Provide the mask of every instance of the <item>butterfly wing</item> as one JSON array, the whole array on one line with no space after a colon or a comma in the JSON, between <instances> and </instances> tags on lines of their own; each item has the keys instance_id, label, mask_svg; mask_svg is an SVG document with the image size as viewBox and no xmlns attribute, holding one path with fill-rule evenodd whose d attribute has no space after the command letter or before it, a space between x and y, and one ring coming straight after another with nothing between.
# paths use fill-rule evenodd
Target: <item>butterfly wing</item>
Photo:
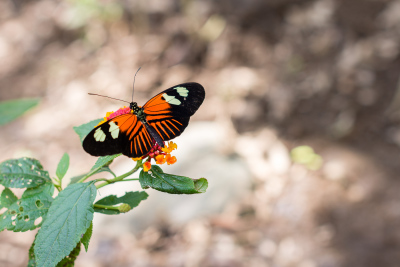
<instances>
[{"instance_id":1,"label":"butterfly wing","mask_svg":"<svg viewBox=\"0 0 400 267\"><path fill-rule=\"evenodd\" d=\"M83 147L86 152L94 156L103 156L121 153L129 157L139 157L148 153L152 146L152 138L144 126L142 122L139 121L136 115L132 114L123 114L125 115L118 116L94 128L85 138L83 142Z\"/></svg>"},{"instance_id":2,"label":"butterfly wing","mask_svg":"<svg viewBox=\"0 0 400 267\"><path fill-rule=\"evenodd\" d=\"M203 102L205 97L205 92L203 86L197 83L183 83L170 88L158 94L149 100L143 107L144 112L146 115L146 119L149 125L153 127L164 141L170 140L180 135L188 125L190 118L197 110Z\"/></svg>"}]
</instances>

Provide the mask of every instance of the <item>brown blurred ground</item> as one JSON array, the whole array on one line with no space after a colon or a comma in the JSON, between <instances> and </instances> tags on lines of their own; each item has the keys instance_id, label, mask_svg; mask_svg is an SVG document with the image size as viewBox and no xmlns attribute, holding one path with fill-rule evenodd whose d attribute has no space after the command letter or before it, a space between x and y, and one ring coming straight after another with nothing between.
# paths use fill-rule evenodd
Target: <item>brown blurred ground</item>
<instances>
[{"instance_id":1,"label":"brown blurred ground","mask_svg":"<svg viewBox=\"0 0 400 267\"><path fill-rule=\"evenodd\" d=\"M185 145L190 150L192 141L196 148L186 153L199 157L174 171L178 174L209 178L210 191L201 196L175 197L151 191L149 198L180 201L194 201L191 212L198 212L201 216L188 216L178 222L174 215L174 207L161 213L156 201L138 208L138 216L99 217L88 253L81 253L76 266L251 266L350 267L400 266L400 183L398 176L400 169L400 103L399 82L400 0L286 0L182 1L166 0L134 1L43 1L2 0L0 6L0 100L27 97L41 97L41 104L23 118L1 128L0 160L26 155L38 158L52 175L63 152L71 155L71 176L86 171L96 160L84 153L72 128L118 108L119 103L86 95L89 91L129 100L133 73L142 65L135 86L135 99L142 104L156 92L182 82L195 81L204 85L208 97L189 127L208 134L210 150L202 151L202 137L192 130ZM26 266L27 252L35 233L18 233L2 232L0 236L0 266ZM290 163L289 149L302 144L311 145L325 160L319 171L310 171L302 166ZM230 186L218 183L224 174ZM125 161L116 166L130 165ZM219 195L227 196L219 202Z\"/></svg>"}]
</instances>

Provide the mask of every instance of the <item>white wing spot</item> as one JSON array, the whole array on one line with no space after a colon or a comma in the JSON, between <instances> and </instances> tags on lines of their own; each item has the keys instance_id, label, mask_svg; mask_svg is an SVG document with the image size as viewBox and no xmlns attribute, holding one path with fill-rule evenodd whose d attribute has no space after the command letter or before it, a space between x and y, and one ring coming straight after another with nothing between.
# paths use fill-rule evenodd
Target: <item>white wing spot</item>
<instances>
[{"instance_id":1,"label":"white wing spot","mask_svg":"<svg viewBox=\"0 0 400 267\"><path fill-rule=\"evenodd\" d=\"M109 132L110 132L113 139L114 139L118 138L119 132L120 131L118 125L116 125L113 121L108 124L110 125Z\"/></svg>"},{"instance_id":2,"label":"white wing spot","mask_svg":"<svg viewBox=\"0 0 400 267\"><path fill-rule=\"evenodd\" d=\"M187 97L188 96L188 92L189 92L187 88L183 87L177 87L173 88L176 89L179 95L183 97Z\"/></svg>"},{"instance_id":3,"label":"white wing spot","mask_svg":"<svg viewBox=\"0 0 400 267\"><path fill-rule=\"evenodd\" d=\"M176 99L175 96L170 96L165 93L164 92L163 96L166 101L170 104L176 105L180 105L181 104L180 100Z\"/></svg>"},{"instance_id":4,"label":"white wing spot","mask_svg":"<svg viewBox=\"0 0 400 267\"><path fill-rule=\"evenodd\" d=\"M100 127L95 131L94 136L95 140L99 142L103 142L105 140L106 136L105 134Z\"/></svg>"}]
</instances>

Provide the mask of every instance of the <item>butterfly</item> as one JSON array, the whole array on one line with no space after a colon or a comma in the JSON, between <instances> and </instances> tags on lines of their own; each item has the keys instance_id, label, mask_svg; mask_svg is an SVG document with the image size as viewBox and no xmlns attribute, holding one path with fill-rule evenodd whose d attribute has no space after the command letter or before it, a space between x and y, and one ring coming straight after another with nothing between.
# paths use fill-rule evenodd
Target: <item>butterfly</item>
<instances>
[{"instance_id":1,"label":"butterfly","mask_svg":"<svg viewBox=\"0 0 400 267\"><path fill-rule=\"evenodd\" d=\"M188 124L191 116L195 113L203 102L205 97L205 92L203 86L197 83L184 83L172 87L156 95L148 101L142 107L138 106L136 102L130 102L130 113L118 116L111 119L94 128L85 138L83 142L83 147L86 152L94 156L101 156L112 155L121 153L129 157L136 158L146 155L156 143L164 148L164 142L172 139L178 136L184 131Z\"/></svg>"}]
</instances>

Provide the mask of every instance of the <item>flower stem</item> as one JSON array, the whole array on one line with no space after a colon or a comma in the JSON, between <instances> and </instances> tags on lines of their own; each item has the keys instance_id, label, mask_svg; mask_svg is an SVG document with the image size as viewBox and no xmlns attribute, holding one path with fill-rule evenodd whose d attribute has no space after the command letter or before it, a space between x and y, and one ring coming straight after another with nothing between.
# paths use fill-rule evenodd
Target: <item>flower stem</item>
<instances>
[{"instance_id":1,"label":"flower stem","mask_svg":"<svg viewBox=\"0 0 400 267\"><path fill-rule=\"evenodd\" d=\"M140 161L137 161L136 166L130 171L120 176L115 177L117 178L107 180L100 184L96 185L97 190L98 189L109 184L121 181L125 178L136 172L142 165L142 160L138 160ZM128 180L133 180L131 179L130 179ZM137 180L136 178L135 180Z\"/></svg>"}]
</instances>

